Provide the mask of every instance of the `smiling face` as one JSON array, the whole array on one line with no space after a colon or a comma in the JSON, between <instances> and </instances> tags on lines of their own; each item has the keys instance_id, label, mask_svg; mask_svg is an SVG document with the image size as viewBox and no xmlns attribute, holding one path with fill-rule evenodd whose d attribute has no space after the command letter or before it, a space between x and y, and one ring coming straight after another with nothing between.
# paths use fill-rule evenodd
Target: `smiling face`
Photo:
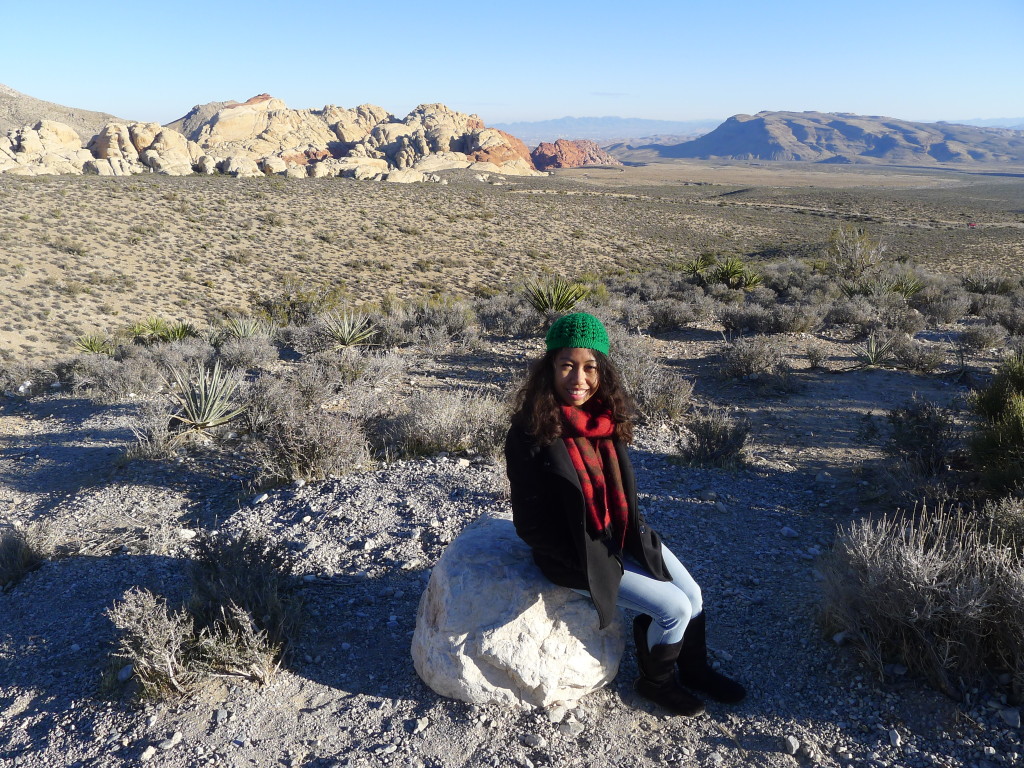
<instances>
[{"instance_id":1,"label":"smiling face","mask_svg":"<svg viewBox=\"0 0 1024 768\"><path fill-rule=\"evenodd\" d=\"M562 348L555 356L553 361L554 371L554 385L557 397L563 404L580 407L596 394L599 386L599 374L597 358L593 350L584 348Z\"/></svg>"}]
</instances>

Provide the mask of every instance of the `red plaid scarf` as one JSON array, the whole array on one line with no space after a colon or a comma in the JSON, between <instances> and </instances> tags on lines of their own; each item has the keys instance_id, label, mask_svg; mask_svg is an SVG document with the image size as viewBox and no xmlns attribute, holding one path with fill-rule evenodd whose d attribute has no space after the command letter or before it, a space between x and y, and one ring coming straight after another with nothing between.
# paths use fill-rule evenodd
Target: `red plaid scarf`
<instances>
[{"instance_id":1,"label":"red plaid scarf","mask_svg":"<svg viewBox=\"0 0 1024 768\"><path fill-rule=\"evenodd\" d=\"M588 531L594 535L608 534L621 552L624 545L628 518L628 505L623 486L616 448L612 439L616 427L611 412L598 402L580 408L562 405L562 437L580 481L585 501Z\"/></svg>"}]
</instances>

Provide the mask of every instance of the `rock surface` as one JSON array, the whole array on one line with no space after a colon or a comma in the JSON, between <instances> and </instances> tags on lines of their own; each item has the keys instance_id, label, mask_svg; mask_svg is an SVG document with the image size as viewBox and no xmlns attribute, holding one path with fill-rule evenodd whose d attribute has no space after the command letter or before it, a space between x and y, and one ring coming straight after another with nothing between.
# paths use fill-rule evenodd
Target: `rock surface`
<instances>
[{"instance_id":1,"label":"rock surface","mask_svg":"<svg viewBox=\"0 0 1024 768\"><path fill-rule=\"evenodd\" d=\"M547 706L556 702L575 703L580 697L607 684L615 677L625 644L621 621L600 632L591 602L580 594L550 584L532 562L528 547L518 537L510 520L485 519L461 533L449 546L434 569L420 601L412 645L412 655L417 673L435 692L475 704L512 703L530 707Z\"/></svg>"},{"instance_id":2,"label":"rock surface","mask_svg":"<svg viewBox=\"0 0 1024 768\"><path fill-rule=\"evenodd\" d=\"M588 140L573 140L559 139L553 143L542 143L535 148L532 153L532 159L535 166L539 170L545 170L553 168L573 168L588 165L622 165L622 163L602 149L596 142Z\"/></svg>"}]
</instances>

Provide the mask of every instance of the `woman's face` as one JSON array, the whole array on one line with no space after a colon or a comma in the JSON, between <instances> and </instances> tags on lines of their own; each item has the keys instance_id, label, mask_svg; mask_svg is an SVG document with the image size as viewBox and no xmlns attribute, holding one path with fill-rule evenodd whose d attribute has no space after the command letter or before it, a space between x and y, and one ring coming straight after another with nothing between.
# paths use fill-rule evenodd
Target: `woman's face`
<instances>
[{"instance_id":1,"label":"woman's face","mask_svg":"<svg viewBox=\"0 0 1024 768\"><path fill-rule=\"evenodd\" d=\"M598 363L594 351L586 348L563 348L554 356L554 385L557 397L564 404L572 406L581 406L597 393L599 385Z\"/></svg>"}]
</instances>

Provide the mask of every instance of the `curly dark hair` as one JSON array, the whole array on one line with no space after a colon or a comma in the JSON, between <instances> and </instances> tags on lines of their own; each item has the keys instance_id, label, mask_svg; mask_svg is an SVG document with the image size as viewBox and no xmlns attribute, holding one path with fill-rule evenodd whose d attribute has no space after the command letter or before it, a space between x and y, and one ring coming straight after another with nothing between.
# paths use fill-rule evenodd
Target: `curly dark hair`
<instances>
[{"instance_id":1,"label":"curly dark hair","mask_svg":"<svg viewBox=\"0 0 1024 768\"><path fill-rule=\"evenodd\" d=\"M562 432L560 411L554 385L554 360L560 350L554 348L532 363L526 380L517 393L514 402L512 424L521 428L539 443L544 445L549 444L560 437ZM623 386L621 373L610 359L599 351L593 350L598 369L599 385L595 398L611 409L616 439L628 443L632 441L633 433L632 420L636 411L632 398Z\"/></svg>"}]
</instances>

